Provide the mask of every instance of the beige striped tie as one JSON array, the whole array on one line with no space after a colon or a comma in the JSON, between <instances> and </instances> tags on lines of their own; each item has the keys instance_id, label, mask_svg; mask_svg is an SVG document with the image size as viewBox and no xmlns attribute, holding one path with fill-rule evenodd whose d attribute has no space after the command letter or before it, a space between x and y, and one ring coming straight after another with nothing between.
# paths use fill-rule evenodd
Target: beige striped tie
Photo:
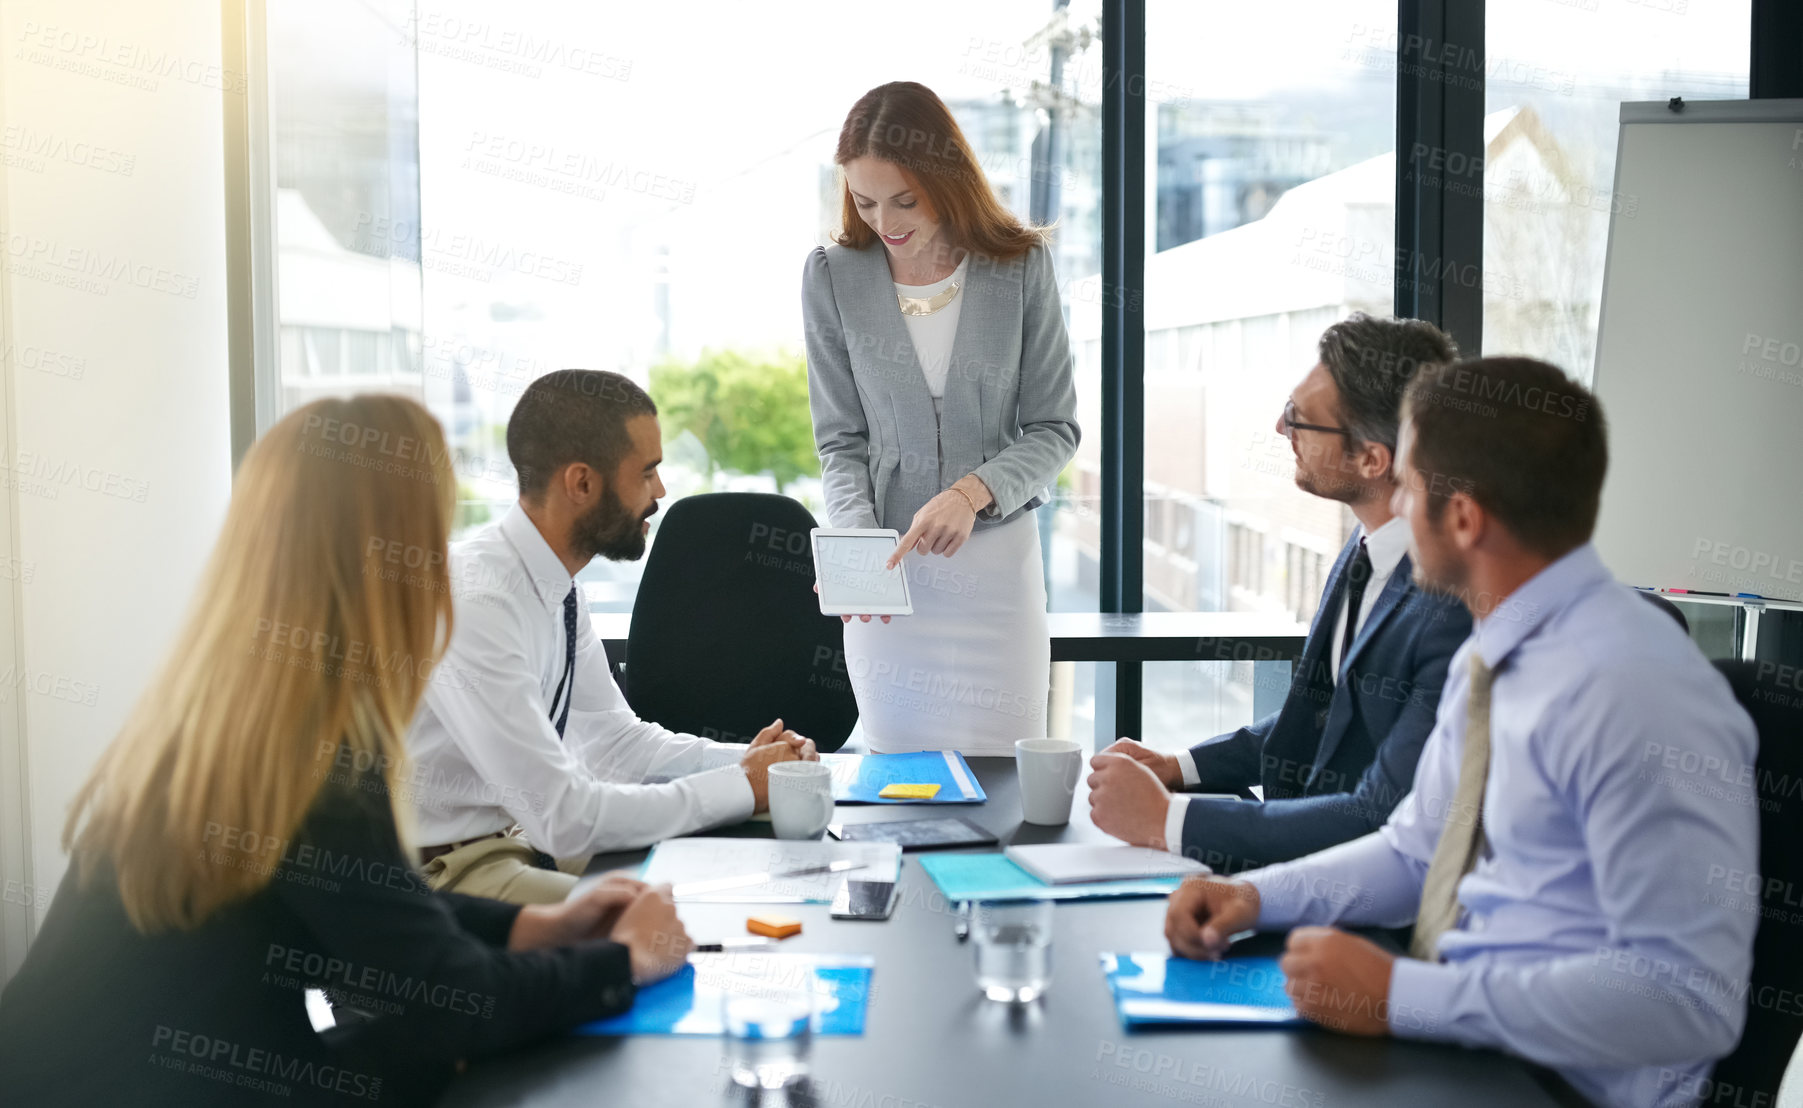
<instances>
[{"instance_id":1,"label":"beige striped tie","mask_svg":"<svg viewBox=\"0 0 1803 1108\"><path fill-rule=\"evenodd\" d=\"M1493 671L1485 665L1477 649L1472 651L1467 724L1456 792L1424 881L1420 905L1409 952L1412 958L1435 961L1439 936L1457 925L1460 911L1456 893L1460 880L1473 869L1483 844L1482 805L1490 755L1490 700Z\"/></svg>"}]
</instances>

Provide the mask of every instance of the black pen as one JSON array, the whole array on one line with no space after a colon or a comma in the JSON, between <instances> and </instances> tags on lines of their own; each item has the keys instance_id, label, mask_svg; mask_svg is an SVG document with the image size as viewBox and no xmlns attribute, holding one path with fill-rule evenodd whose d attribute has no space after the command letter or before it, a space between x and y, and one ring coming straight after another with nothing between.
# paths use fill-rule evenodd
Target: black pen
<instances>
[{"instance_id":1,"label":"black pen","mask_svg":"<svg viewBox=\"0 0 1803 1108\"><path fill-rule=\"evenodd\" d=\"M698 944L692 948L692 953L718 953L731 950L759 949L773 946L770 939L758 937L745 937L725 940L721 942Z\"/></svg>"}]
</instances>

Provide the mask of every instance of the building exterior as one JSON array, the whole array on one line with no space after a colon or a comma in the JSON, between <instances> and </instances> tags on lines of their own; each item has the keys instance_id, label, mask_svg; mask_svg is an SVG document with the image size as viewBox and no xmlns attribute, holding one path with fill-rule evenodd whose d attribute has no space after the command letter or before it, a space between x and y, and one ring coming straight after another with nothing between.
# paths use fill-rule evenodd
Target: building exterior
<instances>
[{"instance_id":1,"label":"building exterior","mask_svg":"<svg viewBox=\"0 0 1803 1108\"><path fill-rule=\"evenodd\" d=\"M1292 451L1274 424L1290 389L1317 360L1316 341L1324 328L1354 311L1390 314L1394 279L1394 154L1384 154L1286 189L1262 218L1148 256L1144 305L1146 330L1145 583L1147 610L1271 611L1312 619L1328 569L1356 523L1348 509L1295 488ZM1510 331L1489 341L1531 349L1550 328L1589 328L1582 274L1544 283L1535 268L1542 253L1529 238L1504 239L1486 257L1482 279L1490 296L1505 307L1491 316ZM1485 121L1492 207L1530 203L1574 207L1574 179L1531 109L1508 109ZM1075 283L1071 320L1084 422L1099 420L1101 285L1095 275ZM1066 510L1058 523L1079 549L1078 577L1094 581L1099 549L1099 519L1092 513ZM1074 503L1094 503L1100 492L1100 444L1087 437L1074 462Z\"/></svg>"},{"instance_id":2,"label":"building exterior","mask_svg":"<svg viewBox=\"0 0 1803 1108\"><path fill-rule=\"evenodd\" d=\"M421 367L421 280L419 264L409 258L384 256L348 247L329 231L297 188L277 189L276 217L278 268L279 361L283 411L319 398L369 390L394 391L425 401L426 393Z\"/></svg>"}]
</instances>

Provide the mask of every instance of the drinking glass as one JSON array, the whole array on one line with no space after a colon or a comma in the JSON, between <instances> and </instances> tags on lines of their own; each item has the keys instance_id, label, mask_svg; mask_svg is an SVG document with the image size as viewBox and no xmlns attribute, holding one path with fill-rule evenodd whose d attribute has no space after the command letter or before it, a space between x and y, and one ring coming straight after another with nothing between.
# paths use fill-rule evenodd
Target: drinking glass
<instances>
[{"instance_id":1,"label":"drinking glass","mask_svg":"<svg viewBox=\"0 0 1803 1108\"><path fill-rule=\"evenodd\" d=\"M990 1000L1025 1004L1044 994L1051 977L1052 904L1048 901L986 901L974 905L970 933L973 944L977 985Z\"/></svg>"},{"instance_id":2,"label":"drinking glass","mask_svg":"<svg viewBox=\"0 0 1803 1108\"><path fill-rule=\"evenodd\" d=\"M776 979L734 980L722 992L722 1024L726 1063L735 1084L751 1088L780 1089L806 1077L812 1040L816 1032L821 1008L814 972L803 968Z\"/></svg>"}]
</instances>

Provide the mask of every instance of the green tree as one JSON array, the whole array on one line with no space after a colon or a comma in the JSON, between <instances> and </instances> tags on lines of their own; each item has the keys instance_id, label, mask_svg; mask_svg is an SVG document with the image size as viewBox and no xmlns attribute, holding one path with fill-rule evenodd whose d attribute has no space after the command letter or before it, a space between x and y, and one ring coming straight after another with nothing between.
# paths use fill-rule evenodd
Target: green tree
<instances>
[{"instance_id":1,"label":"green tree","mask_svg":"<svg viewBox=\"0 0 1803 1108\"><path fill-rule=\"evenodd\" d=\"M454 535L489 522L492 514L488 505L466 481L459 479L457 483L456 503L452 529Z\"/></svg>"},{"instance_id":2,"label":"green tree","mask_svg":"<svg viewBox=\"0 0 1803 1108\"><path fill-rule=\"evenodd\" d=\"M709 480L718 472L746 475L771 473L782 489L801 477L820 475L808 403L807 371L804 356L790 351L762 352L706 349L694 363L665 362L650 370L650 391L657 404L666 443L687 430L706 448Z\"/></svg>"}]
</instances>

